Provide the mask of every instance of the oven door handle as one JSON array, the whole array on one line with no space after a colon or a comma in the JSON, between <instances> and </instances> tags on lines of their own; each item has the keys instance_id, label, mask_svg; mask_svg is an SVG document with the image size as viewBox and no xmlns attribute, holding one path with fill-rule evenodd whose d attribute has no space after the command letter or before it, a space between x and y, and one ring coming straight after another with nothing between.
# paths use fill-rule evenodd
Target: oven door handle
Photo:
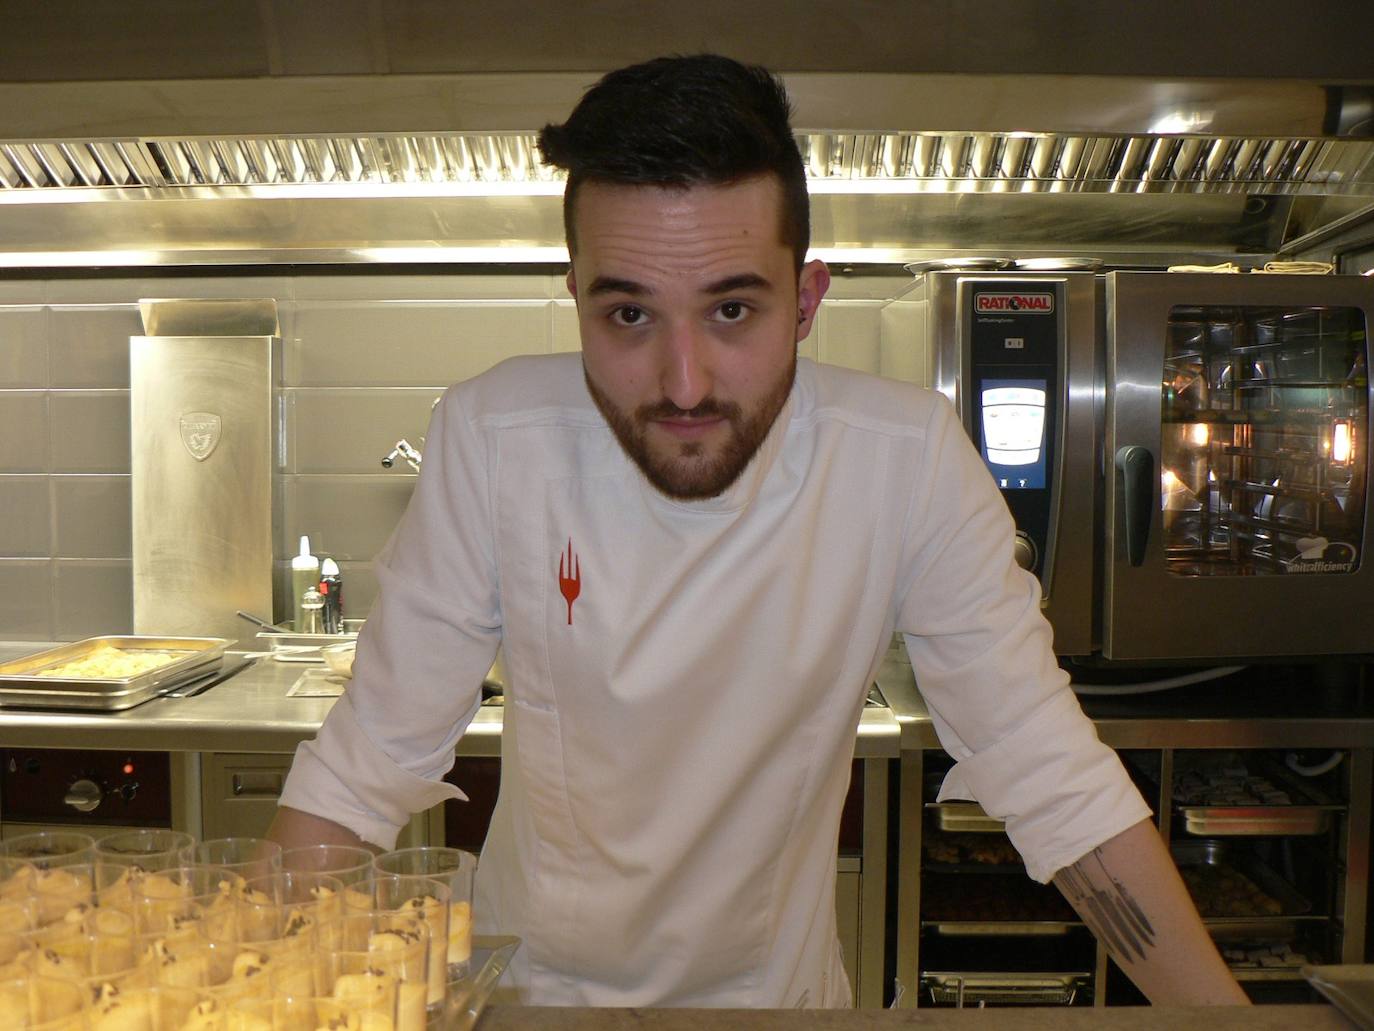
<instances>
[{"instance_id":1,"label":"oven door handle","mask_svg":"<svg viewBox=\"0 0 1374 1031\"><path fill-rule=\"evenodd\" d=\"M1117 449L1115 463L1121 483L1127 554L1131 565L1137 568L1143 564L1148 540L1158 481L1156 477L1154 457L1147 447L1136 445L1128 445Z\"/></svg>"}]
</instances>

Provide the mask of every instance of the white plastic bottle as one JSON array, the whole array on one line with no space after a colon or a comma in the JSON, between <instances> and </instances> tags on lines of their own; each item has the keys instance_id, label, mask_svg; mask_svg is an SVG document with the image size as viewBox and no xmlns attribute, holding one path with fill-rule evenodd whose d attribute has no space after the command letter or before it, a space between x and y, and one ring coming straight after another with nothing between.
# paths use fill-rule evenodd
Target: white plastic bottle
<instances>
[{"instance_id":1,"label":"white plastic bottle","mask_svg":"<svg viewBox=\"0 0 1374 1031\"><path fill-rule=\"evenodd\" d=\"M303 597L307 590L317 589L320 575L320 560L310 552L309 536L303 534L300 538L300 553L292 559L292 589L293 629L301 632L304 625Z\"/></svg>"}]
</instances>

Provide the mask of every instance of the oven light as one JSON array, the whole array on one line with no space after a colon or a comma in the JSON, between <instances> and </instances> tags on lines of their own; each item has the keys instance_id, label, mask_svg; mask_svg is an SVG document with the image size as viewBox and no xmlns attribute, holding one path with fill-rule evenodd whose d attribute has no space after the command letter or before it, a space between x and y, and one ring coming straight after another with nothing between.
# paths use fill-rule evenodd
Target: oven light
<instances>
[{"instance_id":1,"label":"oven light","mask_svg":"<svg viewBox=\"0 0 1374 1031\"><path fill-rule=\"evenodd\" d=\"M1353 439L1351 423L1347 420L1337 420L1333 426L1333 433L1331 449L1331 458L1333 463L1343 465L1349 463L1353 456Z\"/></svg>"},{"instance_id":2,"label":"oven light","mask_svg":"<svg viewBox=\"0 0 1374 1031\"><path fill-rule=\"evenodd\" d=\"M1190 427L1189 434L1189 438L1192 444L1199 447L1205 447L1209 443L1210 437L1210 429L1208 424L1204 423L1195 423Z\"/></svg>"},{"instance_id":3,"label":"oven light","mask_svg":"<svg viewBox=\"0 0 1374 1031\"><path fill-rule=\"evenodd\" d=\"M124 775L132 775L135 771L135 767L132 761L126 761L121 768Z\"/></svg>"}]
</instances>

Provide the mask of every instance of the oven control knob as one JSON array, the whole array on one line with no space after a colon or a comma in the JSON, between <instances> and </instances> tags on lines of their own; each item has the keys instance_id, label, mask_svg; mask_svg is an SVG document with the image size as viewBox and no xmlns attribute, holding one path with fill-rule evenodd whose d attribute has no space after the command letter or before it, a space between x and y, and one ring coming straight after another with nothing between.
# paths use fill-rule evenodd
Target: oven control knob
<instances>
[{"instance_id":1,"label":"oven control knob","mask_svg":"<svg viewBox=\"0 0 1374 1031\"><path fill-rule=\"evenodd\" d=\"M1034 571L1038 557L1037 549L1033 540L1023 531L1018 531L1014 539L1013 550L1016 563L1023 569Z\"/></svg>"},{"instance_id":2,"label":"oven control knob","mask_svg":"<svg viewBox=\"0 0 1374 1031\"><path fill-rule=\"evenodd\" d=\"M65 804L80 812L87 813L92 812L101 804L104 794L99 784L88 778L82 778L75 781L68 789L64 799Z\"/></svg>"},{"instance_id":3,"label":"oven control knob","mask_svg":"<svg viewBox=\"0 0 1374 1031\"><path fill-rule=\"evenodd\" d=\"M118 790L121 797L125 802L131 801L135 798L139 785L136 781L125 782Z\"/></svg>"}]
</instances>

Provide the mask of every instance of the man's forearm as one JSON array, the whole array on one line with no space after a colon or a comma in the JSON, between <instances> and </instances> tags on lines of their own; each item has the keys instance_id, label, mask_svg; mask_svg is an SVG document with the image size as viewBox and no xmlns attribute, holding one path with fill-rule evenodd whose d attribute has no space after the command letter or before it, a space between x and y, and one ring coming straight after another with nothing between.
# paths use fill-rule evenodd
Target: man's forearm
<instances>
[{"instance_id":1,"label":"man's forearm","mask_svg":"<svg viewBox=\"0 0 1374 1031\"><path fill-rule=\"evenodd\" d=\"M350 829L334 821L285 806L280 806L266 836L286 849L324 844L348 845L368 848L375 852L380 851L377 847L365 841Z\"/></svg>"},{"instance_id":2,"label":"man's forearm","mask_svg":"<svg viewBox=\"0 0 1374 1031\"><path fill-rule=\"evenodd\" d=\"M1147 820L1136 824L1055 875L1054 882L1115 961L1154 1005L1248 1004L1249 1000L1224 963L1201 920L1179 874L1154 826Z\"/></svg>"}]
</instances>

